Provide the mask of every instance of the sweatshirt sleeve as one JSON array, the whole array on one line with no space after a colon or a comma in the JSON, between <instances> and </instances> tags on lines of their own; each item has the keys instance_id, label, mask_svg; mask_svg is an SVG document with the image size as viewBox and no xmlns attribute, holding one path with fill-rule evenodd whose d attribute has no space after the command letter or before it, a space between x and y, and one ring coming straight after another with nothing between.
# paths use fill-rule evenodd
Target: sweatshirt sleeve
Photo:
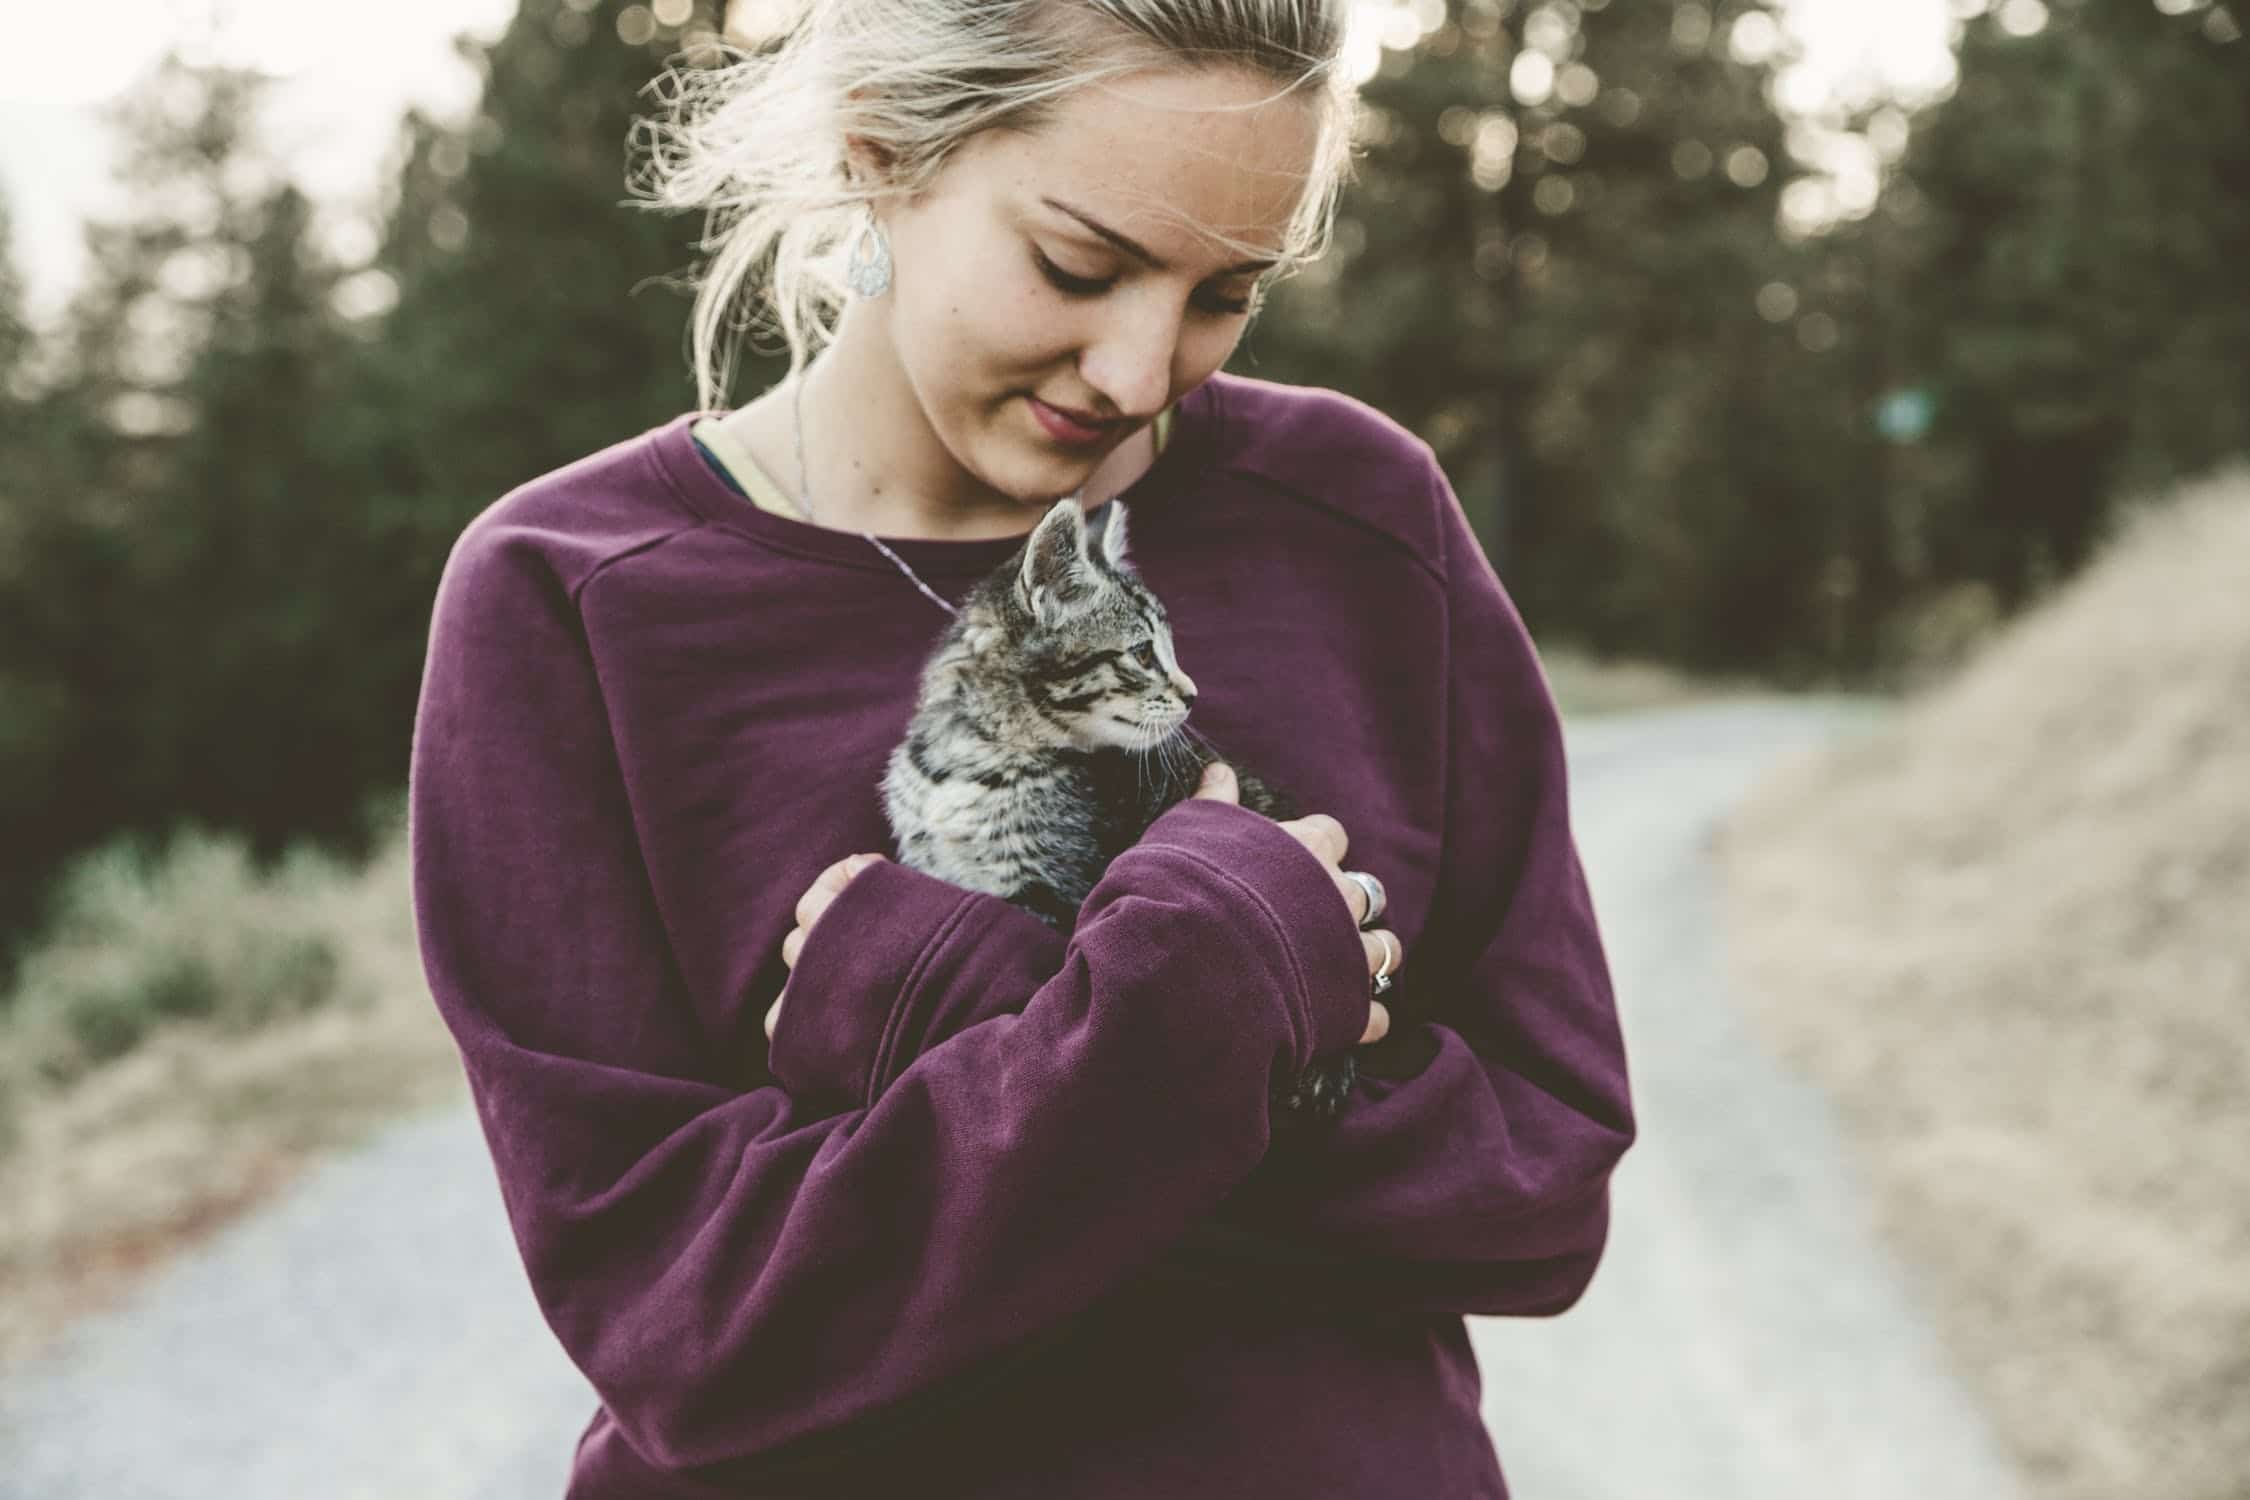
<instances>
[{"instance_id":1,"label":"sweatshirt sleeve","mask_svg":"<svg viewBox=\"0 0 2250 1500\"><path fill-rule=\"evenodd\" d=\"M923 1415L973 1376L1046 1339L1153 1259L1251 1171L1268 1147L1267 1082L1275 1070L1351 1044L1368 1017L1354 937L1297 909L1322 889L1263 870L1289 838L1251 813L1215 805L1175 819L1107 872L1078 931L1018 1011L963 1030L906 1062L872 1104L816 1113L771 1083L750 1088L683 981L647 877L577 599L532 536L486 518L455 545L435 602L410 775L413 900L424 965L435 1002L456 1041L519 1250L542 1315L640 1456L663 1470L736 1487Z\"/></svg>"},{"instance_id":2,"label":"sweatshirt sleeve","mask_svg":"<svg viewBox=\"0 0 2250 1500\"><path fill-rule=\"evenodd\" d=\"M1610 1173L1636 1136L1623 1038L1594 910L1571 829L1561 720L1529 636L1433 458L1427 462L1448 577L1446 866L1430 917L1392 995L1393 1034L1361 1055L1360 1079L1333 1123L1287 1134L1215 1214L1191 1227L1164 1260L1167 1272L1278 1297L1344 1296L1397 1310L1540 1316L1567 1310L1589 1285L1607 1240ZM911 1051L1018 1005L1061 940L1015 907L880 864L858 875L813 927L790 983L811 973L822 1004L781 1013L777 1052L795 1023L839 1054L880 1015L883 1044L858 1046L869 1066L854 1082L876 1093ZM879 930L916 958L906 982L859 989L862 940ZM941 926L917 915L943 908L958 919Z\"/></svg>"},{"instance_id":3,"label":"sweatshirt sleeve","mask_svg":"<svg viewBox=\"0 0 2250 1500\"><path fill-rule=\"evenodd\" d=\"M769 1046L768 1067L774 1078L801 1104L841 1109L871 1104L915 1056L983 1020L1018 1012L1061 965L1068 941L1030 913L996 896L970 890L886 859L868 866L850 881L814 923L784 986L784 1002Z\"/></svg>"},{"instance_id":4,"label":"sweatshirt sleeve","mask_svg":"<svg viewBox=\"0 0 2250 1500\"><path fill-rule=\"evenodd\" d=\"M1445 863L1428 922L1409 959L1396 1010L1405 1024L1378 1046L1332 1132L1272 1154L1195 1241L1209 1265L1264 1269L1278 1291L1380 1280L1394 1305L1493 1315L1544 1316L1567 1310L1587 1289L1607 1241L1610 1176L1636 1135L1625 1046L1598 923L1571 827L1565 750L1559 714L1530 637L1433 457L1426 461L1444 552L1448 596Z\"/></svg>"}]
</instances>

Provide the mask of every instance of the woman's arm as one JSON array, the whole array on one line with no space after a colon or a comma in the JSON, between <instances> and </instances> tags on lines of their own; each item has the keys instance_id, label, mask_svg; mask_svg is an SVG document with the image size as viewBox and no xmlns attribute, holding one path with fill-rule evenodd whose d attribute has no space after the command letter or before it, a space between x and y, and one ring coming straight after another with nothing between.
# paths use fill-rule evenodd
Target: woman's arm
<instances>
[{"instance_id":1,"label":"woman's arm","mask_svg":"<svg viewBox=\"0 0 2250 1500\"><path fill-rule=\"evenodd\" d=\"M1171 1270L1288 1298L1321 1291L1367 1306L1526 1316L1561 1312L1585 1290L1607 1239L1609 1174L1635 1136L1623 1042L1595 917L1571 832L1561 723L1529 637L1433 459L1426 474L1445 547L1447 589L1446 861L1432 911L1410 957L1390 1039L1362 1053L1361 1079L1334 1122L1288 1134L1212 1218L1196 1225L1166 1262ZM773 1041L776 1076L816 1097L853 1089L872 1099L913 1052L1011 1011L1059 952L1061 940L1025 913L886 862L858 874L813 926L791 979L822 999L784 1006ZM927 955L910 984L863 989L864 963L887 946ZM941 933L928 920L939 908L961 915Z\"/></svg>"},{"instance_id":2,"label":"woman's arm","mask_svg":"<svg viewBox=\"0 0 2250 1500\"><path fill-rule=\"evenodd\" d=\"M1078 934L1017 1012L965 1030L901 1066L873 1105L814 1114L776 1086L745 1091L692 1004L649 887L577 605L579 591L555 579L533 532L486 517L454 549L436 603L410 776L413 888L425 967L437 1005L456 1040L532 1288L549 1324L641 1456L722 1487L896 1427L1018 1347L1033 1347L1148 1264L1251 1171L1268 1146L1267 1084L1275 1069L1351 1045L1369 1017L1362 949L1321 862L1275 824L1213 802L1176 810L1095 889Z\"/></svg>"}]
</instances>

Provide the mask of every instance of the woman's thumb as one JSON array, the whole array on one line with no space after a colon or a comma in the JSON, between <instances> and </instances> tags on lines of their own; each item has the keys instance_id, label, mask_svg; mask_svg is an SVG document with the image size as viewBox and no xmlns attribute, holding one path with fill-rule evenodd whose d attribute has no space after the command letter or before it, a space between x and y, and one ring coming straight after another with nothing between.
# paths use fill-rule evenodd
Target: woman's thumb
<instances>
[{"instance_id":1,"label":"woman's thumb","mask_svg":"<svg viewBox=\"0 0 2250 1500\"><path fill-rule=\"evenodd\" d=\"M1195 797L1239 804L1239 786L1232 768L1225 763L1215 761L1205 767Z\"/></svg>"}]
</instances>

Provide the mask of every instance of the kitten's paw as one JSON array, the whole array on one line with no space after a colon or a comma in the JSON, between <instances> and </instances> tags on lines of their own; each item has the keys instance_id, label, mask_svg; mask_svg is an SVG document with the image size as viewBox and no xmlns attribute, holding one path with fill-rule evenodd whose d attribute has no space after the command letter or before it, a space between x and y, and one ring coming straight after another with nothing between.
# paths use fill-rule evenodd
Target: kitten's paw
<instances>
[{"instance_id":1,"label":"kitten's paw","mask_svg":"<svg viewBox=\"0 0 2250 1500\"><path fill-rule=\"evenodd\" d=\"M1339 1112L1356 1079L1357 1069L1354 1055L1348 1052L1334 1058L1317 1059L1292 1080L1276 1083L1272 1102L1276 1114L1312 1119L1332 1119Z\"/></svg>"}]
</instances>

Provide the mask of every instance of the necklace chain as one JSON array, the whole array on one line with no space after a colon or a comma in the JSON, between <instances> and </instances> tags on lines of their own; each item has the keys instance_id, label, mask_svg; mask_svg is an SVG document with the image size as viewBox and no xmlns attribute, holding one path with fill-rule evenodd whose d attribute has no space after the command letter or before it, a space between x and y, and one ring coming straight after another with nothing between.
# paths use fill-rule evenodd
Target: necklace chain
<instances>
[{"instance_id":1,"label":"necklace chain","mask_svg":"<svg viewBox=\"0 0 2250 1500\"><path fill-rule=\"evenodd\" d=\"M811 503L802 414L802 395L809 369L794 377L792 401L794 417L800 496L797 503L807 522L815 524ZM922 593L950 615L959 616L958 608L933 590L896 552L871 532L862 532L863 536L895 566Z\"/></svg>"}]
</instances>

